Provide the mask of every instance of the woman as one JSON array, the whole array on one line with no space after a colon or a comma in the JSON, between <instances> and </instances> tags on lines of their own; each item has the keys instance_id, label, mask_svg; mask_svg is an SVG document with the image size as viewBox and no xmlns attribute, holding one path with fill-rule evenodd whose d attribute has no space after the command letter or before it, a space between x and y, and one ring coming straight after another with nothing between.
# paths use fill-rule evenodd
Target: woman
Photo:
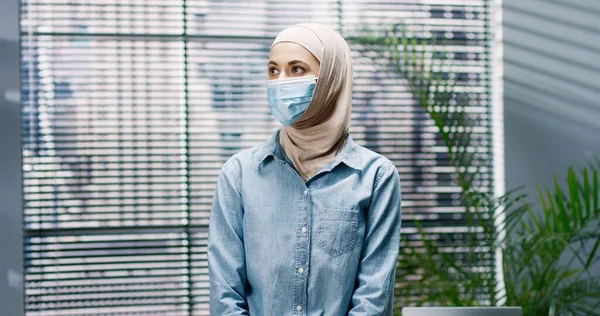
<instances>
[{"instance_id":1,"label":"woman","mask_svg":"<svg viewBox=\"0 0 600 316\"><path fill-rule=\"evenodd\" d=\"M352 90L352 67L349 47L343 38L331 28L321 24L304 23L282 30L271 46L267 87L271 114L284 125L265 143L234 155L222 167L216 188L210 220L208 250L211 315L391 315L395 280L395 266L399 250L401 214L399 177L397 170L390 160L355 143L349 134Z\"/></svg>"}]
</instances>

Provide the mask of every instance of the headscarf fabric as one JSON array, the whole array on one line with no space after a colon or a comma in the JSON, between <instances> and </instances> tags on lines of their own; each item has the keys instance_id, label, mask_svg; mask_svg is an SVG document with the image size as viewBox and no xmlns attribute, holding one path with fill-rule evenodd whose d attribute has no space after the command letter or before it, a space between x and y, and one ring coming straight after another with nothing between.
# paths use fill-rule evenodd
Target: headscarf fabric
<instances>
[{"instance_id":1,"label":"headscarf fabric","mask_svg":"<svg viewBox=\"0 0 600 316\"><path fill-rule=\"evenodd\" d=\"M342 36L330 27L326 25L317 23L300 23L285 29L278 34L271 47L281 42L292 42L302 46L314 55L320 63L318 78L313 97L306 111L297 122L289 126L283 126L279 134L279 142L301 177L306 181L314 175L327 163L331 161L343 146L351 124L352 72L352 64L349 46Z\"/></svg>"}]
</instances>

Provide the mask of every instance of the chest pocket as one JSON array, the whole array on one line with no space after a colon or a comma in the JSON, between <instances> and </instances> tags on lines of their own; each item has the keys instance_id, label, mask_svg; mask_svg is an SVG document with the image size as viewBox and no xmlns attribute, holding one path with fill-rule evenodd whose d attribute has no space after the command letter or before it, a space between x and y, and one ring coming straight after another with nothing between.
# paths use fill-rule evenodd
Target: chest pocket
<instances>
[{"instance_id":1,"label":"chest pocket","mask_svg":"<svg viewBox=\"0 0 600 316\"><path fill-rule=\"evenodd\" d=\"M358 235L357 227L358 221L358 210L354 209L319 209L318 216L319 215L317 232L318 246L325 251L334 257L345 253L351 250L355 247Z\"/></svg>"}]
</instances>

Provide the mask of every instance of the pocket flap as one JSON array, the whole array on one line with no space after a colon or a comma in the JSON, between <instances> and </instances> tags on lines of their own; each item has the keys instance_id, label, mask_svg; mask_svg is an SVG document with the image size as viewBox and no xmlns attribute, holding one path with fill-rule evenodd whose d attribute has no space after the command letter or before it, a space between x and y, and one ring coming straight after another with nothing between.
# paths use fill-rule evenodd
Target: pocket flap
<instances>
[{"instance_id":1,"label":"pocket flap","mask_svg":"<svg viewBox=\"0 0 600 316\"><path fill-rule=\"evenodd\" d=\"M357 220L358 210L354 209L320 209L319 211L319 215L321 219L340 220L346 220L353 221Z\"/></svg>"}]
</instances>

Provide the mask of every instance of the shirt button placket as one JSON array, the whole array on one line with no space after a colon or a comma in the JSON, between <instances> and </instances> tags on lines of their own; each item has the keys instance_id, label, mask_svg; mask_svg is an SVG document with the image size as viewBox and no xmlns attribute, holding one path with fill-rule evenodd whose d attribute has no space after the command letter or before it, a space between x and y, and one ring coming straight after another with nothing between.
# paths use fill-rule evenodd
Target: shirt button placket
<instances>
[{"instance_id":1,"label":"shirt button placket","mask_svg":"<svg viewBox=\"0 0 600 316\"><path fill-rule=\"evenodd\" d=\"M309 257L308 248L308 243L307 239L308 237L306 234L307 230L307 226L302 226L301 230L303 234L301 235L302 244L303 254L302 258L298 258L302 261L299 262L308 262L308 255ZM305 293L306 285L307 280L305 274L305 270L303 267L299 267L297 271L300 275L298 276L300 281L298 285L300 287L298 293ZM306 187L303 192L304 198L305 196L306 205L310 204L308 200L309 191ZM296 311L302 315L303 308L300 304L296 306ZM302 221L306 221L308 216L308 208L306 208L304 214L304 218L302 218ZM298 303L305 302L303 298L305 298L303 294L298 297Z\"/></svg>"}]
</instances>

